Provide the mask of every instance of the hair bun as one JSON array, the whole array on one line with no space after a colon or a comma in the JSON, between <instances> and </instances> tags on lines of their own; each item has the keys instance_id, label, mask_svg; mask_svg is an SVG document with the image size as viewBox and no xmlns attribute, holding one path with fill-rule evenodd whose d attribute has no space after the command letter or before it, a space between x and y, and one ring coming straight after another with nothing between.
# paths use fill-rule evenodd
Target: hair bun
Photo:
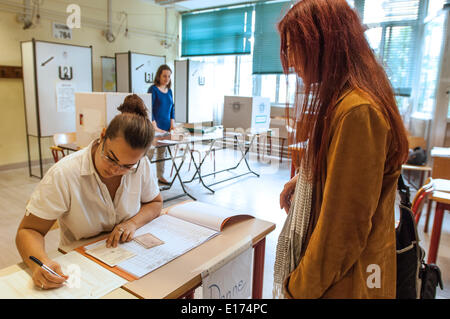
<instances>
[{"instance_id":1,"label":"hair bun","mask_svg":"<svg viewBox=\"0 0 450 319\"><path fill-rule=\"evenodd\" d=\"M117 109L122 113L130 113L139 115L144 117L148 117L148 114L147 109L144 102L138 95L134 94L127 95L123 102Z\"/></svg>"}]
</instances>

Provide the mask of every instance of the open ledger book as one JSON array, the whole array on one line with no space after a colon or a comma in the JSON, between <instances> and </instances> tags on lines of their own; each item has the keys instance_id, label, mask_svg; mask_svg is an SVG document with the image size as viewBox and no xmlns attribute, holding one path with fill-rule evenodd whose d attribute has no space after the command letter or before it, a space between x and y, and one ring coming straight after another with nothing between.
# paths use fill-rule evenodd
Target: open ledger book
<instances>
[{"instance_id":1,"label":"open ledger book","mask_svg":"<svg viewBox=\"0 0 450 319\"><path fill-rule=\"evenodd\" d=\"M253 216L240 214L234 211L217 206L196 201L182 204L169 208L168 212L140 228L136 231L134 236L135 240L121 244L116 248L106 248L106 239L94 243L77 250L94 258L109 269L129 280L137 279L158 268L219 234L227 222L233 218L248 218ZM150 245L146 246L139 238L150 238Z\"/></svg>"}]
</instances>

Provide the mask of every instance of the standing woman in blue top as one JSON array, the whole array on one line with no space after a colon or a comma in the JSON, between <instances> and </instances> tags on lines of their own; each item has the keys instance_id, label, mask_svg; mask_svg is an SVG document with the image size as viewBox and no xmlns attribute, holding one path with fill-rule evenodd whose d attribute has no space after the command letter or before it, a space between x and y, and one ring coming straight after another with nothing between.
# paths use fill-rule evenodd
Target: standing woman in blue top
<instances>
[{"instance_id":1,"label":"standing woman in blue top","mask_svg":"<svg viewBox=\"0 0 450 319\"><path fill-rule=\"evenodd\" d=\"M164 133L169 132L174 128L174 109L173 96L171 88L171 76L172 72L169 66L164 64L158 68L153 85L149 88L148 93L152 93L152 122L156 132ZM164 161L156 162L158 181L163 184L170 184L164 177ZM157 148L157 154L156 159L163 159L165 156L165 147ZM154 151L149 154L151 158Z\"/></svg>"}]
</instances>

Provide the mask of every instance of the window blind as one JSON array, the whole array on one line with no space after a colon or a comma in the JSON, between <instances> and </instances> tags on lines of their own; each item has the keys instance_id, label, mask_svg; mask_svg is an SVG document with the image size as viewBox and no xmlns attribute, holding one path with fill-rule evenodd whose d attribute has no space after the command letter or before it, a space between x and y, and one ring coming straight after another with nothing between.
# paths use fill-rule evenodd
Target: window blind
<instances>
[{"instance_id":1,"label":"window blind","mask_svg":"<svg viewBox=\"0 0 450 319\"><path fill-rule=\"evenodd\" d=\"M364 8L363 19L364 23L368 24L373 23L393 22L406 21L414 21L418 19L420 4L420 0L364 0L363 3Z\"/></svg>"},{"instance_id":2,"label":"window blind","mask_svg":"<svg viewBox=\"0 0 450 319\"><path fill-rule=\"evenodd\" d=\"M255 25L254 36L253 59L253 74L281 74L283 71L280 60L280 38L276 26L290 7L292 1L283 1L281 2L256 4L255 9Z\"/></svg>"},{"instance_id":3,"label":"window blind","mask_svg":"<svg viewBox=\"0 0 450 319\"><path fill-rule=\"evenodd\" d=\"M382 28L382 34L378 51L382 60L387 74L396 94L402 96L410 96L411 94L416 62L420 4L420 0L364 0L364 7L363 20L366 24Z\"/></svg>"},{"instance_id":4,"label":"window blind","mask_svg":"<svg viewBox=\"0 0 450 319\"><path fill-rule=\"evenodd\" d=\"M213 11L197 13L187 13L182 15L182 28L181 57L214 55L251 54L251 45L250 40L252 33L252 7L245 7L230 9L222 9Z\"/></svg>"},{"instance_id":5,"label":"window blind","mask_svg":"<svg viewBox=\"0 0 450 319\"><path fill-rule=\"evenodd\" d=\"M386 72L396 94L404 96L410 96L415 67L415 48L417 28L414 26L388 26L385 30L383 57L382 59L385 65Z\"/></svg>"}]
</instances>

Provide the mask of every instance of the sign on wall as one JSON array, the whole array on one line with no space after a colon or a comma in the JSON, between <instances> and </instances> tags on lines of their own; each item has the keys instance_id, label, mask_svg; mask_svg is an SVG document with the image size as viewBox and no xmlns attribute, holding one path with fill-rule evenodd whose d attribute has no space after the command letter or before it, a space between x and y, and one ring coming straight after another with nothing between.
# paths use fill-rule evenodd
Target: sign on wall
<instances>
[{"instance_id":1,"label":"sign on wall","mask_svg":"<svg viewBox=\"0 0 450 319\"><path fill-rule=\"evenodd\" d=\"M72 38L72 29L71 29L65 24L57 23L53 22L53 37L57 39L71 40Z\"/></svg>"}]
</instances>

